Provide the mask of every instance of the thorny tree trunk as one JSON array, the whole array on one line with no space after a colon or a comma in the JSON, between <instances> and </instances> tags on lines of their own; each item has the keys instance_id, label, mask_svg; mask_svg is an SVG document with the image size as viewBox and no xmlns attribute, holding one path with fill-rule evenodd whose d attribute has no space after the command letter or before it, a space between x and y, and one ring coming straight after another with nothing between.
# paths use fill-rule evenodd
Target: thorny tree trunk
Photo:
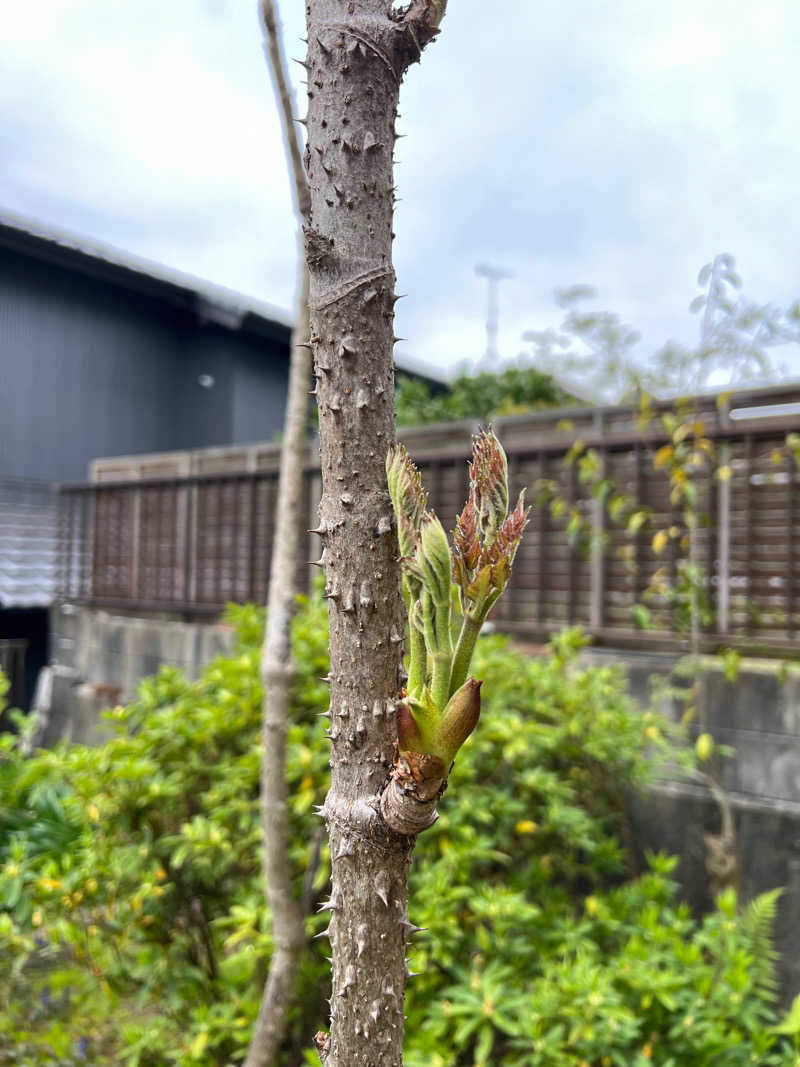
<instances>
[{"instance_id":1,"label":"thorny tree trunk","mask_svg":"<svg viewBox=\"0 0 800 1067\"><path fill-rule=\"evenodd\" d=\"M327 1067L398 1067L402 1064L407 916L407 875L414 838L390 832L380 816L378 798L391 764L396 733L394 701L399 689L403 620L396 544L385 474L386 451L394 439L393 310L395 299L391 249L394 194L392 168L399 86L405 70L435 33L446 1L418 0L407 9L393 12L390 0L307 0L309 102L306 159L313 208L304 231L310 278L310 324L317 379L323 485L319 533L323 540L330 618L332 783L323 811L329 830L332 861L332 892L329 904L333 968L330 1036L317 1034L317 1046Z\"/></svg>"},{"instance_id":2,"label":"thorny tree trunk","mask_svg":"<svg viewBox=\"0 0 800 1067\"><path fill-rule=\"evenodd\" d=\"M286 772L286 742L292 684L295 672L290 635L300 540L299 524L308 408L307 390L311 375L311 362L308 347L308 273L303 259L297 314L292 336L289 379L267 609L267 627L262 651L261 674L263 689L263 753L261 773L261 800L264 849L264 871L272 925L273 955L245 1067L272 1067L283 1036L305 938L304 915L292 889L288 852L289 836ZM292 99L273 0L262 0L261 11L267 54L281 113L297 207L304 218L311 203L293 116Z\"/></svg>"}]
</instances>

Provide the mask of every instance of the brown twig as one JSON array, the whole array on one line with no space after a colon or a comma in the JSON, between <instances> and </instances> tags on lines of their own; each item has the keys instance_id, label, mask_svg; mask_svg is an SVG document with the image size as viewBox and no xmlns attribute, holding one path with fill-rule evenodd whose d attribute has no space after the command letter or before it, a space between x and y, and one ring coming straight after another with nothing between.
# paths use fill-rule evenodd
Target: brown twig
<instances>
[{"instance_id":1,"label":"brown twig","mask_svg":"<svg viewBox=\"0 0 800 1067\"><path fill-rule=\"evenodd\" d=\"M308 272L303 260L298 306L292 340L289 381L267 608L267 622L261 665L263 691L263 753L261 775L261 801L266 891L272 919L273 952L260 1008L244 1067L270 1067L275 1061L282 1041L300 959L306 939L303 910L293 894L289 858L288 790L286 780L286 749L291 687L296 671L291 649L290 626L294 606L307 417L307 391L312 369L308 350ZM294 116L294 100L287 74L274 0L262 0L260 8L266 54L279 106L295 200L301 219L309 214L310 198Z\"/></svg>"}]
</instances>

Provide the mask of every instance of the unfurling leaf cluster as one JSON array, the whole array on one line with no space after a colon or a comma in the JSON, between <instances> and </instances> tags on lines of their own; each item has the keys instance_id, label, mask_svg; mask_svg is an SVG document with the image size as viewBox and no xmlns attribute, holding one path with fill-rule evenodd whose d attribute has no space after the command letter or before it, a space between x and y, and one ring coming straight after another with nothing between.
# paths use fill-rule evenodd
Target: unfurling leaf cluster
<instances>
[{"instance_id":1,"label":"unfurling leaf cluster","mask_svg":"<svg viewBox=\"0 0 800 1067\"><path fill-rule=\"evenodd\" d=\"M487 615L508 584L513 561L527 521L523 490L513 511L509 514L508 466L504 450L490 429L473 437L472 461L469 467L469 495L453 534L453 549L439 519L427 506L427 497L420 474L402 444L392 449L387 458L387 480L396 518L403 576L403 595L408 617L408 676L405 705L398 717L399 750L435 757L442 763L443 777L460 747L477 724L480 708L480 682L467 678L476 640Z\"/></svg>"}]
</instances>

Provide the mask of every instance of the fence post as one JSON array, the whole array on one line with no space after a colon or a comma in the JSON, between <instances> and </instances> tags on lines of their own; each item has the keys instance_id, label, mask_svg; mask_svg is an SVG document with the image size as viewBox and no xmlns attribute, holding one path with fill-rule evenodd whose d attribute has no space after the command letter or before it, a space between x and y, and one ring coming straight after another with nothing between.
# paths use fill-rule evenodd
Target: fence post
<instances>
[{"instance_id":1,"label":"fence post","mask_svg":"<svg viewBox=\"0 0 800 1067\"><path fill-rule=\"evenodd\" d=\"M787 483L786 506L787 530L786 559L786 599L787 633L788 638L793 638L795 633L794 616L794 585L795 579L794 566L795 544L794 522L795 498L795 483L796 473L794 457L790 452L787 457Z\"/></svg>"},{"instance_id":2,"label":"fence post","mask_svg":"<svg viewBox=\"0 0 800 1067\"><path fill-rule=\"evenodd\" d=\"M745 438L745 470L746 476L745 499L745 530L744 534L746 587L745 614L745 633L750 634L753 628L753 617L752 613L753 601L753 495L754 441L752 434L748 434Z\"/></svg>"},{"instance_id":3,"label":"fence post","mask_svg":"<svg viewBox=\"0 0 800 1067\"><path fill-rule=\"evenodd\" d=\"M515 452L510 456L509 467L509 501L513 503L522 489L520 472L521 462L519 454ZM519 581L512 581L506 592L505 607L502 617L518 622L519 606ZM501 605L504 599L501 598Z\"/></svg>"},{"instance_id":4,"label":"fence post","mask_svg":"<svg viewBox=\"0 0 800 1067\"><path fill-rule=\"evenodd\" d=\"M84 587L89 597L95 597L101 594L103 587L101 566L103 562L103 539L101 535L101 523L103 512L100 507L102 496L98 494L103 492L103 487L99 486L90 493L82 493L82 498L87 504L83 514L86 524L86 537L85 542L89 547L86 557L85 564L87 579ZM113 499L106 491L104 514L107 522Z\"/></svg>"},{"instance_id":5,"label":"fence post","mask_svg":"<svg viewBox=\"0 0 800 1067\"><path fill-rule=\"evenodd\" d=\"M578 549L567 539L567 599L566 612L567 624L571 626L576 623ZM569 465L567 492L567 500L570 511L578 505L578 483L575 462Z\"/></svg>"},{"instance_id":6,"label":"fence post","mask_svg":"<svg viewBox=\"0 0 800 1067\"><path fill-rule=\"evenodd\" d=\"M594 629L602 628L605 621L606 567L606 505L605 498L592 496L590 503L591 543L590 574L590 626ZM601 453L601 475L605 477L606 465L606 453L604 449Z\"/></svg>"},{"instance_id":7,"label":"fence post","mask_svg":"<svg viewBox=\"0 0 800 1067\"><path fill-rule=\"evenodd\" d=\"M545 603L547 564L547 541L548 537L547 524L547 505L536 508L538 549L537 560L536 618L539 624L543 623L545 616ZM540 482L544 481L546 473L546 453L540 450L538 457L538 473Z\"/></svg>"},{"instance_id":8,"label":"fence post","mask_svg":"<svg viewBox=\"0 0 800 1067\"><path fill-rule=\"evenodd\" d=\"M72 592L73 521L73 510L75 499L72 493L58 492L60 543L58 547L58 597L68 599Z\"/></svg>"},{"instance_id":9,"label":"fence post","mask_svg":"<svg viewBox=\"0 0 800 1067\"><path fill-rule=\"evenodd\" d=\"M195 600L197 575L196 568L193 564L196 555L194 542L195 526L195 514L197 494L197 485L189 479L185 487L184 545L184 560L183 597L185 605L192 604Z\"/></svg>"},{"instance_id":10,"label":"fence post","mask_svg":"<svg viewBox=\"0 0 800 1067\"><path fill-rule=\"evenodd\" d=\"M718 540L717 563L717 630L718 634L728 634L730 626L730 573L731 551L731 477L730 463L731 455L730 446L726 443L721 446L719 452L719 465L716 471L725 470L726 477L718 477L717 498L717 536Z\"/></svg>"},{"instance_id":11,"label":"fence post","mask_svg":"<svg viewBox=\"0 0 800 1067\"><path fill-rule=\"evenodd\" d=\"M135 488L133 492L132 523L132 541L130 587L131 599L136 602L139 598L139 583L141 562L140 558L141 544L141 528L142 494L140 488Z\"/></svg>"}]
</instances>

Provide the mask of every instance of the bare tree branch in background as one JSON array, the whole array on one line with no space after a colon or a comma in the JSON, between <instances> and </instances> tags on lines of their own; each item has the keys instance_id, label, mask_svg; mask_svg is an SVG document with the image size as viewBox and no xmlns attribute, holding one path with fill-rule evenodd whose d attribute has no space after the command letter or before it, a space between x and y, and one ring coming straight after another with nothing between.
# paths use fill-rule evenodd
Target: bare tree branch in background
<instances>
[{"instance_id":1,"label":"bare tree branch in background","mask_svg":"<svg viewBox=\"0 0 800 1067\"><path fill-rule=\"evenodd\" d=\"M692 397L709 388L723 389L772 382L788 375L786 367L770 358L770 351L800 343L800 299L785 309L772 304L759 305L745 298L740 292L742 284L733 257L723 252L701 268L697 281L702 292L689 303L689 312L702 315L700 344L693 346L671 340L647 356L637 351L642 336L615 314L586 308L585 304L598 296L592 286L576 285L555 291L556 302L566 313L558 328L525 331L522 338L531 343L533 366L554 376L557 382L588 402L633 403L643 394Z\"/></svg>"},{"instance_id":2,"label":"bare tree branch in background","mask_svg":"<svg viewBox=\"0 0 800 1067\"><path fill-rule=\"evenodd\" d=\"M311 374L311 360L308 346L308 273L303 255L297 309L291 343L290 368L267 608L267 622L261 662L263 693L263 750L261 776L261 801L266 889L271 914L273 951L262 1001L244 1067L269 1067L274 1064L284 1031L305 939L304 913L293 891L288 853L289 831L286 773L286 745L292 684L296 669L292 652L290 628L296 592L298 548L302 542L299 526L308 407L307 392ZM297 210L302 220L309 215L310 198L294 116L293 102L274 0L261 0L260 10L266 52L280 111Z\"/></svg>"}]
</instances>

